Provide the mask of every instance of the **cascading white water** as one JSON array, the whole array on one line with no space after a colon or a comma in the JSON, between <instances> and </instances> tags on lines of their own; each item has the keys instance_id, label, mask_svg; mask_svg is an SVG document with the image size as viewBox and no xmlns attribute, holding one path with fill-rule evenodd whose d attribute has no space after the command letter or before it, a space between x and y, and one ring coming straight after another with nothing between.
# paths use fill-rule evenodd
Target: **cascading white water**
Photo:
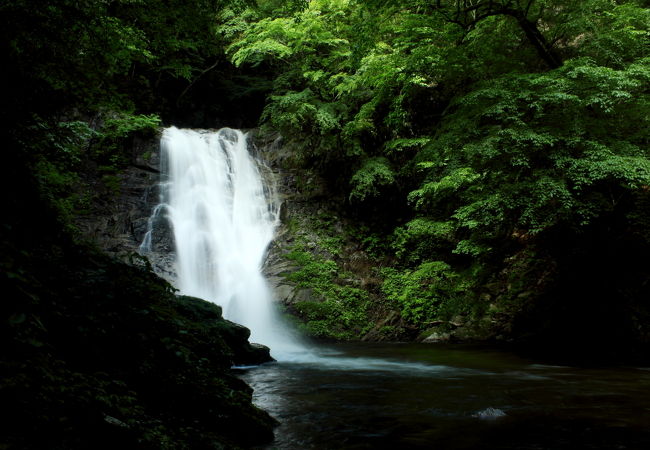
<instances>
[{"instance_id":1,"label":"cascading white water","mask_svg":"<svg viewBox=\"0 0 650 450\"><path fill-rule=\"evenodd\" d=\"M276 359L300 350L275 313L272 303L272 294L261 272L264 257L278 221L279 205L271 188L265 186L256 161L248 152L246 135L240 131L226 128L216 132L181 129L172 127L164 130L161 142L161 170L167 181L162 188L161 203L153 213L165 210L173 231L176 250L177 287L183 294L206 299L222 306L225 318L244 325L251 330L251 341L268 345ZM152 239L149 231L140 249L146 250Z\"/></svg>"}]
</instances>

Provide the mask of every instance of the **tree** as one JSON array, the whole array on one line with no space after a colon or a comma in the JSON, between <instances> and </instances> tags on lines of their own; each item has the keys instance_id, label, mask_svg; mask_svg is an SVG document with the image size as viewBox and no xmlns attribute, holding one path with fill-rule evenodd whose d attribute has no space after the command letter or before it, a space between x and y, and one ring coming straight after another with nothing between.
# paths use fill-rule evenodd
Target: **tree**
<instances>
[{"instance_id":1,"label":"tree","mask_svg":"<svg viewBox=\"0 0 650 450\"><path fill-rule=\"evenodd\" d=\"M480 283L500 272L515 255L532 262L544 241L559 255L567 248L557 243L571 235L596 233L608 223L622 223L625 217L640 217L650 179L648 144L648 37L649 11L640 1L574 0L341 1L313 0L304 11L250 21L235 38L230 53L237 64L265 64L278 70L273 93L268 99L264 121L291 141L307 165L318 167L346 191L346 198L358 208L377 222L394 221L408 204L410 215L394 225L393 248L403 271L390 279L406 280L431 261L445 264L445 282L478 290ZM441 298L427 295L428 277L416 287L421 298ZM639 220L637 229L614 233L647 234ZM420 311L421 316L435 317L435 311ZM359 208L374 203L382 208ZM459 292L457 299L470 298Z\"/></svg>"}]
</instances>

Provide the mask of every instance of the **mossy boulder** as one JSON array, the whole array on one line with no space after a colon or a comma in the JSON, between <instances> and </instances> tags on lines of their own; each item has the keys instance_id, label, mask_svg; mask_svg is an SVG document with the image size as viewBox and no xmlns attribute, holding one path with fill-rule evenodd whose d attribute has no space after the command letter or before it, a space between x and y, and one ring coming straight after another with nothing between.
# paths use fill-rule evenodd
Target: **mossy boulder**
<instances>
[{"instance_id":1,"label":"mossy boulder","mask_svg":"<svg viewBox=\"0 0 650 450\"><path fill-rule=\"evenodd\" d=\"M248 343L249 330L222 319L219 306L194 298L176 296L171 286L150 272L124 264L83 247L45 245L19 250L3 242L1 286L5 298L0 309L2 351L0 358L1 377L0 404L5 418L0 424L0 448L15 449L43 448L60 449L112 448L195 449L239 448L262 444L272 439L275 420L252 404L252 390L231 372L232 364L255 364L269 360L268 351Z\"/></svg>"}]
</instances>

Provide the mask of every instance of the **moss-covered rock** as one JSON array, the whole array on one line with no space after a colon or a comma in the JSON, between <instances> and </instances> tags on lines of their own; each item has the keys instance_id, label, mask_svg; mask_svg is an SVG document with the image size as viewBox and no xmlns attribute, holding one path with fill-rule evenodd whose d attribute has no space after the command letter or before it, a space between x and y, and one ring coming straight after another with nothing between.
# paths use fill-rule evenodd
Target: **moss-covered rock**
<instances>
[{"instance_id":1,"label":"moss-covered rock","mask_svg":"<svg viewBox=\"0 0 650 450\"><path fill-rule=\"evenodd\" d=\"M18 250L5 241L2 250L2 290L5 294L0 313L2 336L0 403L5 418L0 425L0 448L40 448L63 449L109 448L202 449L235 448L259 444L271 440L274 419L252 405L252 390L230 372L232 364L254 364L269 360L268 351L249 345L247 329L222 319L220 307L199 299L176 296L170 286L150 272L132 267L81 247L45 245Z\"/></svg>"}]
</instances>

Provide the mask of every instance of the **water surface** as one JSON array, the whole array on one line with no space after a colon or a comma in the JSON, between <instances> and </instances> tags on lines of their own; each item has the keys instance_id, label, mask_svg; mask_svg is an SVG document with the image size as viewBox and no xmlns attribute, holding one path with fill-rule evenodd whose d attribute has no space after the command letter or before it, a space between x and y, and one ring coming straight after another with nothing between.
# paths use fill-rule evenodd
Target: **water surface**
<instances>
[{"instance_id":1,"label":"water surface","mask_svg":"<svg viewBox=\"0 0 650 450\"><path fill-rule=\"evenodd\" d=\"M507 352L483 347L410 344L341 344L332 346L301 362L276 362L245 370L241 377L255 389L254 402L281 422L276 429L276 439L268 449L374 449L379 448L498 449L650 449L650 369L630 367L604 368L585 368L545 364L521 358Z\"/></svg>"}]
</instances>

